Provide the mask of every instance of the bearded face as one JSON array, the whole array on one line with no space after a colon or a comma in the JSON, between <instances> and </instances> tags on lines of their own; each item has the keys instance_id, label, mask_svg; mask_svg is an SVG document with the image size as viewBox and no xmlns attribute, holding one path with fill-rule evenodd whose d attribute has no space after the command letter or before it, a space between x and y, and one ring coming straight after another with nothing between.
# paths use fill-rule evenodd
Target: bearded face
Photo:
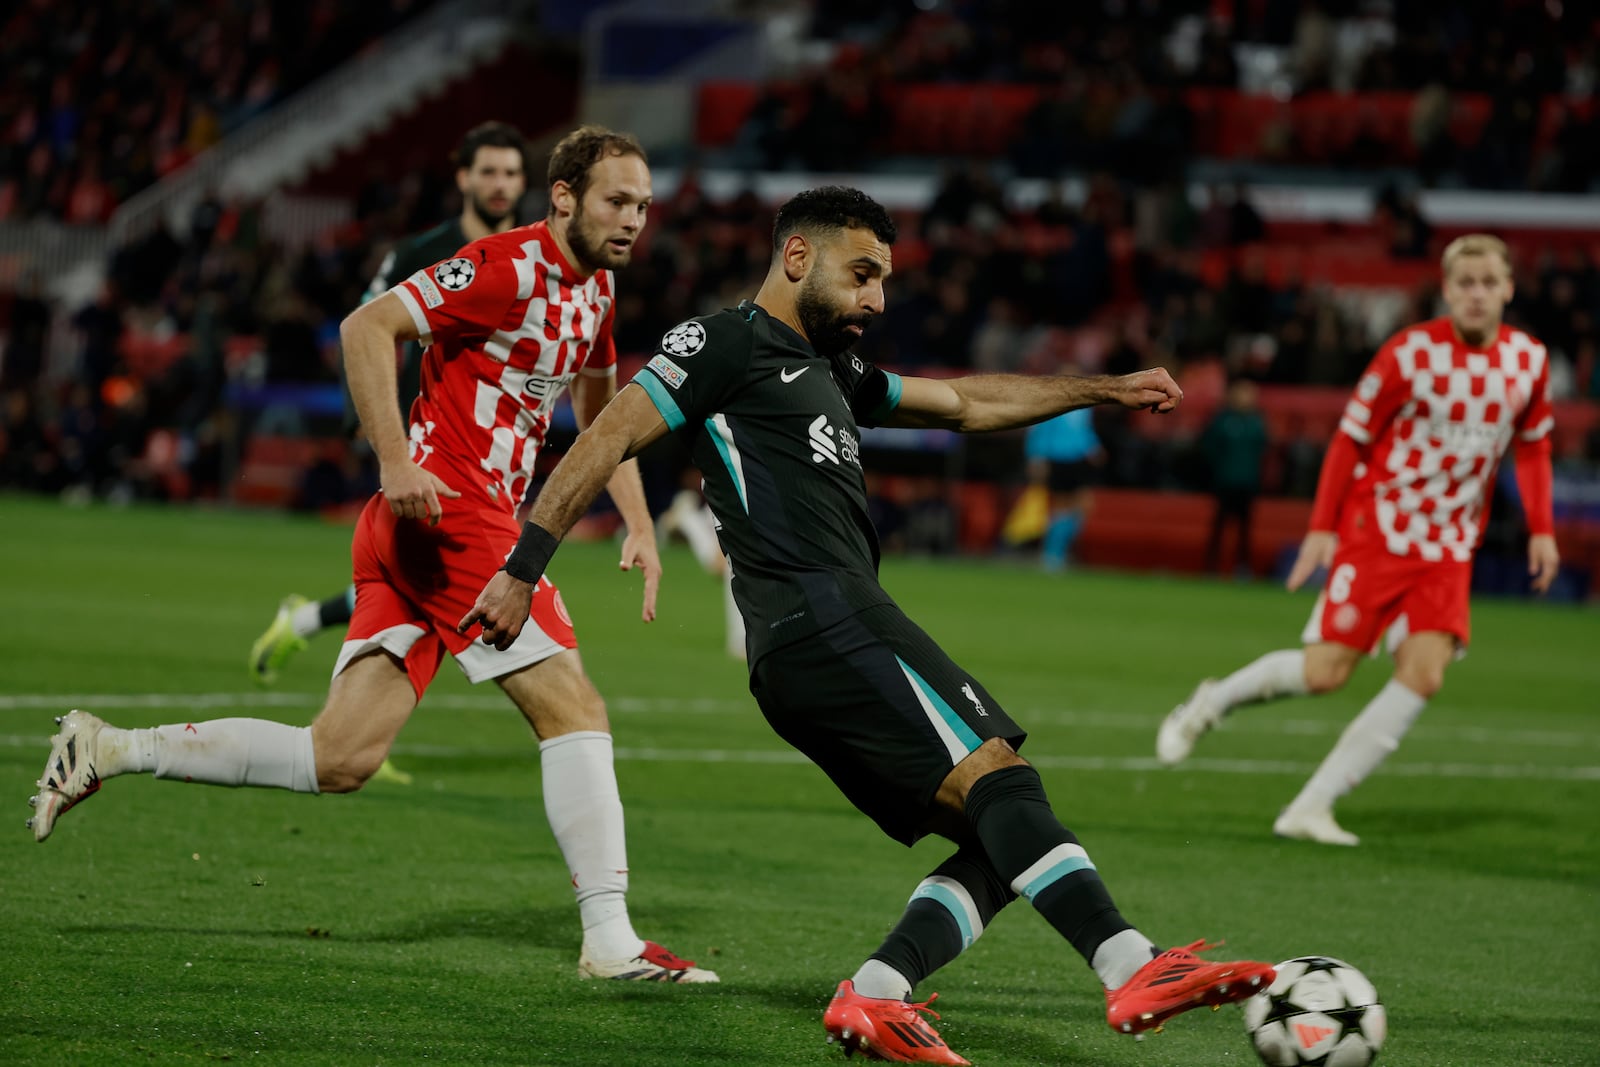
<instances>
[{"instance_id":1,"label":"bearded face","mask_svg":"<svg viewBox=\"0 0 1600 1067\"><path fill-rule=\"evenodd\" d=\"M625 238L608 232L608 228L590 216L584 209L583 202L578 201L566 234L569 247L585 271L614 270L627 266L631 262L632 246L631 236Z\"/></svg>"},{"instance_id":2,"label":"bearded face","mask_svg":"<svg viewBox=\"0 0 1600 1067\"><path fill-rule=\"evenodd\" d=\"M861 336L872 320L872 314L859 309L848 293L838 293L824 280L829 274L820 260L799 284L796 307L798 318L814 350L820 355L831 358L848 350Z\"/></svg>"},{"instance_id":3,"label":"bearded face","mask_svg":"<svg viewBox=\"0 0 1600 1067\"><path fill-rule=\"evenodd\" d=\"M620 269L630 263L634 245L646 223L651 199L650 173L646 164L638 155L610 155L592 165L584 194L571 200L571 215L565 221L563 236L576 261L574 265L586 272Z\"/></svg>"}]
</instances>

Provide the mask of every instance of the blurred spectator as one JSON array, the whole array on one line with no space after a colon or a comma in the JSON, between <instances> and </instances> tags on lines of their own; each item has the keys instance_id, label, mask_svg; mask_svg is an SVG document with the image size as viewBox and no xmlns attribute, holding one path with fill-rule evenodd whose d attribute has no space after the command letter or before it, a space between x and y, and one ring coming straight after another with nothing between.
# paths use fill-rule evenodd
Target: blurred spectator
<instances>
[{"instance_id":1,"label":"blurred spectator","mask_svg":"<svg viewBox=\"0 0 1600 1067\"><path fill-rule=\"evenodd\" d=\"M163 174L173 171L268 106L344 61L362 46L428 6L429 0L385 0L359 5L295 3L236 5L217 0L113 1L85 6L33 2L11 5L0 19L0 115L0 174L0 218L49 216L74 224L103 224L117 204Z\"/></svg>"},{"instance_id":2,"label":"blurred spectator","mask_svg":"<svg viewBox=\"0 0 1600 1067\"><path fill-rule=\"evenodd\" d=\"M9 322L3 351L0 355L0 388L30 389L41 371L46 350L50 323L50 309L40 295L37 275L30 275L23 279L10 303Z\"/></svg>"},{"instance_id":3,"label":"blurred spectator","mask_svg":"<svg viewBox=\"0 0 1600 1067\"><path fill-rule=\"evenodd\" d=\"M1241 377L1228 386L1225 404L1208 423L1199 441L1199 447L1207 465L1210 488L1216 504L1207 545L1205 568L1214 573L1218 567L1225 530L1231 523L1236 529L1235 573L1245 577L1251 574L1251 522L1256 499L1261 490L1262 468L1268 445L1267 425L1258 407L1258 393L1254 383Z\"/></svg>"}]
</instances>

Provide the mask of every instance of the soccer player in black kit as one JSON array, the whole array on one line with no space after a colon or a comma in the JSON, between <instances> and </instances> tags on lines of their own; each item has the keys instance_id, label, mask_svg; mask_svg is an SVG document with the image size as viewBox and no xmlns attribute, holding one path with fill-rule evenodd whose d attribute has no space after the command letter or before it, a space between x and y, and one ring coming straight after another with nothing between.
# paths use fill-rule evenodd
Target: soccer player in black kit
<instances>
[{"instance_id":1,"label":"soccer player in black kit","mask_svg":"<svg viewBox=\"0 0 1600 1067\"><path fill-rule=\"evenodd\" d=\"M669 432L681 435L700 471L734 575L733 590L749 631L750 689L774 730L823 769L847 797L892 838L909 845L928 832L946 836L959 848L919 884L897 926L852 978L841 982L824 1015L825 1030L852 1051L903 1062L968 1063L949 1048L909 999L917 984L969 946L1002 908L1021 895L1085 958L1106 989L1108 1023L1120 1033L1141 1033L1190 1008L1244 999L1272 982L1273 967L1256 961L1210 962L1196 956L1205 943L1162 951L1120 914L1083 846L1054 816L1037 772L1016 752L1026 737L994 697L905 616L877 580L879 546L868 516L857 429L862 424L984 431L1028 425L1071 409L1104 402L1170 412L1182 393L1162 368L1119 377L974 376L941 380L897 376L854 357L848 348L883 310L896 226L883 207L858 190L827 186L794 196L776 214L769 274L753 302L680 324L666 334L652 359L583 434L547 480L514 552L459 625L463 632L480 623L484 642L505 648L527 617L531 590L559 543L622 462Z\"/></svg>"}]
</instances>

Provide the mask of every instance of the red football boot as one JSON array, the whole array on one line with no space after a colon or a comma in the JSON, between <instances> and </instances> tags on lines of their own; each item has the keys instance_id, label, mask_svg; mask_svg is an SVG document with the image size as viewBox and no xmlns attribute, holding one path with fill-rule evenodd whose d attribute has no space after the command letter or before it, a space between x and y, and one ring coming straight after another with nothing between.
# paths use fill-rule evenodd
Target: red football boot
<instances>
[{"instance_id":1,"label":"red football boot","mask_svg":"<svg viewBox=\"0 0 1600 1067\"><path fill-rule=\"evenodd\" d=\"M940 1017L930 1006L937 994L919 1005L895 999L869 998L856 993L851 980L840 983L825 1013L823 1021L831 1042L837 1039L848 1056L859 1050L869 1058L898 1062L914 1062L951 1065L970 1065L968 1061L953 1052L919 1012L924 1012L936 1019Z\"/></svg>"},{"instance_id":2,"label":"red football boot","mask_svg":"<svg viewBox=\"0 0 1600 1067\"><path fill-rule=\"evenodd\" d=\"M1194 953L1219 946L1200 940L1186 947L1169 949L1142 966L1127 983L1106 993L1108 1023L1115 1032L1132 1034L1159 1028L1166 1019L1202 1005L1218 1006L1248 998L1271 984L1277 975L1272 965L1254 961L1209 962L1198 958Z\"/></svg>"}]
</instances>

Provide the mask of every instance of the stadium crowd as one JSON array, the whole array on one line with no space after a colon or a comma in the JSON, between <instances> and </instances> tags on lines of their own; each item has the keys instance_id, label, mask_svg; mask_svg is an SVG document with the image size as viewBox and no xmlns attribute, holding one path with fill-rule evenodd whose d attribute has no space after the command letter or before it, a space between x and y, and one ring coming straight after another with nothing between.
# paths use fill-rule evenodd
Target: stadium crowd
<instances>
[{"instance_id":1,"label":"stadium crowd","mask_svg":"<svg viewBox=\"0 0 1600 1067\"><path fill-rule=\"evenodd\" d=\"M180 167L232 131L427 6L430 0L382 0L357 6L311 0L240 6L218 0L113 0L82 6L25 0L0 19L0 149L0 221L48 217L74 224L103 224L126 198Z\"/></svg>"},{"instance_id":2,"label":"stadium crowd","mask_svg":"<svg viewBox=\"0 0 1600 1067\"><path fill-rule=\"evenodd\" d=\"M1191 200L1189 175L1203 169L1184 89L1245 84L1236 58L1256 43L1288 50L1296 91L1333 88L1496 91L1495 112L1583 91L1595 81L1595 34L1545 5L1511 4L1492 34L1465 34L1456 15L1405 5L1387 22L1354 3L1091 5L1056 13L1021 36L1004 0L868 8L819 0L811 32L836 43L830 64L803 77L804 94L766 92L744 122L735 151L751 166L907 166L874 150L885 119L876 101L883 86L934 79L1049 85L1015 141L986 159L918 160L942 171L936 193L921 209L904 212L889 311L861 343L863 356L900 369L1053 372L1175 367L1191 392L1220 396L1224 380L1347 387L1389 330L1432 313L1437 293L1432 264L1442 244L1413 195L1426 170L1383 190L1375 222L1354 236L1361 254L1417 266L1416 281L1385 301L1272 266L1272 253L1303 236L1273 234L1242 182L1216 181L1202 204ZM354 219L293 250L264 236L261 204L201 201L184 233L157 232L115 252L99 297L69 316L76 358L68 374L42 375L53 315L30 278L11 296L0 382L0 485L82 494L218 496L252 422L229 401L240 387L331 386L338 381L337 330L394 240L456 213L455 193L441 159L438 171L374 176L356 199ZM0 186L0 212L73 214L71 189L94 167L110 188L93 217L163 170L152 151L194 151L423 4L392 0L359 27L328 5L292 5L246 19L210 6L119 3L94 11L72 35L61 31L62 9L29 3L9 17L1 98L18 104L1 149L20 177ZM766 270L771 209L751 192L713 200L689 166L672 196L659 201L631 267L621 277L615 329L620 353L639 356L672 324L749 296ZM1518 297L1509 315L1550 344L1556 397L1600 397L1594 325L1600 314L1600 271L1584 245L1519 246ZM1493 182L1467 145L1436 156L1437 173L1486 184L1565 187L1573 162L1600 144L1593 134L1556 137ZM1115 484L1198 486L1189 434L1158 442L1132 441L1108 426L1106 478ZM107 93L80 101L69 78L53 106L47 64L27 54L28 40L79 42L72 61L97 68ZM1322 441L1285 441L1268 491L1310 495ZM1081 175L1086 194L1019 206L1005 195L1009 178L1030 173ZM360 471L350 470L317 502L365 487ZM106 111L123 90L149 107ZM140 34L144 21L176 13L162 33ZM47 185L27 185L36 155ZM530 193L526 221L544 210Z\"/></svg>"}]
</instances>

